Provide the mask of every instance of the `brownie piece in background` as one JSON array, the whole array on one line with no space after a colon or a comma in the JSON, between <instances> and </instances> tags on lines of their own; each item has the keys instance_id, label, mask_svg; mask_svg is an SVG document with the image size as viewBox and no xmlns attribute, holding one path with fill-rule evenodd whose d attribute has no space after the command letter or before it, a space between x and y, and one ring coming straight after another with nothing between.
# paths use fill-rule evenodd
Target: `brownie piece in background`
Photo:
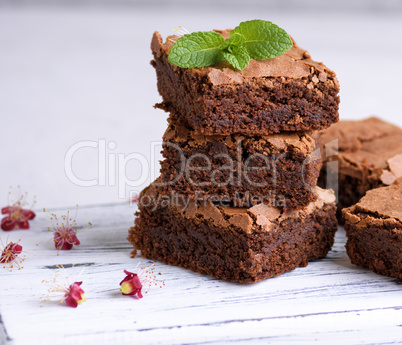
<instances>
[{"instance_id":1,"label":"brownie piece in background","mask_svg":"<svg viewBox=\"0 0 402 345\"><path fill-rule=\"evenodd\" d=\"M210 202L196 203L184 195L180 196L176 195L162 194L159 188L152 184L141 192L138 204L140 212L136 214L135 226L130 228L128 239L135 247L134 254L140 249L143 257L163 262L167 264L181 266L200 273L205 273L217 278L246 283L256 282L307 265L308 261L325 257L332 246L337 228L335 198L332 191L316 189L318 196L317 200L304 209L297 211L289 211L261 204L248 208L236 208L221 206L215 206Z\"/></svg>"},{"instance_id":2,"label":"brownie piece in background","mask_svg":"<svg viewBox=\"0 0 402 345\"><path fill-rule=\"evenodd\" d=\"M374 117L358 121L342 121L321 132L320 142L322 146L323 160L321 175L319 181L319 185L324 188L336 188L326 183L329 175L339 174L339 192L338 209L341 210L358 202L368 190L382 186L389 185L402 175L402 129L398 127Z\"/></svg>"},{"instance_id":3,"label":"brownie piece in background","mask_svg":"<svg viewBox=\"0 0 402 345\"><path fill-rule=\"evenodd\" d=\"M207 136L198 134L186 127L171 123L163 136L163 149L162 153L165 159L161 163L161 189L168 194L175 193L188 195L197 199L207 199L240 207L247 207L263 202L272 206L288 208L303 208L316 199L315 190L321 165L321 158L316 147L315 139L318 133L284 133L265 136L256 135L252 136L246 136L239 134L234 134L226 136Z\"/></svg>"},{"instance_id":4,"label":"brownie piece in background","mask_svg":"<svg viewBox=\"0 0 402 345\"><path fill-rule=\"evenodd\" d=\"M210 67L186 69L175 66L168 62L168 52L178 36L169 36L164 44L159 33L155 32L150 46L155 59L150 63L156 68L158 89L164 101L156 106L170 113L176 123L191 127L198 133L208 135L228 135L234 133L250 135L264 135L286 131L298 131L321 130L338 121L339 85L334 72L321 63L313 61L308 52L301 48L295 43L289 51L278 57L256 61L252 59L247 67L242 71L235 71L226 61ZM224 38L229 36L230 30L219 31Z\"/></svg>"},{"instance_id":5,"label":"brownie piece in background","mask_svg":"<svg viewBox=\"0 0 402 345\"><path fill-rule=\"evenodd\" d=\"M345 228L348 240L346 246L347 251L352 263L359 266L366 267L375 272L384 275L402 279L402 187L401 185L402 179L398 179L393 185L386 187L382 187L368 191L366 195L355 205L347 209L343 210L345 221Z\"/></svg>"}]
</instances>

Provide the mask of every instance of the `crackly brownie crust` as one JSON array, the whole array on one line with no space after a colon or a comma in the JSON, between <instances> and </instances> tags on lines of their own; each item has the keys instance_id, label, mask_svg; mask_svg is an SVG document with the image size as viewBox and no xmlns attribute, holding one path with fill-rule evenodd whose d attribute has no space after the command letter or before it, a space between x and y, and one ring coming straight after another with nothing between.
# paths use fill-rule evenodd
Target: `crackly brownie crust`
<instances>
[{"instance_id":1,"label":"crackly brownie crust","mask_svg":"<svg viewBox=\"0 0 402 345\"><path fill-rule=\"evenodd\" d=\"M263 202L275 206L287 208L302 208L315 200L316 196L314 191L321 166L321 156L315 151L316 147L315 137L317 133L284 133L265 136L254 136L250 137L237 134L226 136L206 136L198 134L188 128L171 123L164 135L163 152L164 159L161 163L161 188L165 194L177 193L191 196L197 199L208 199L222 202L239 207L247 207Z\"/></svg>"},{"instance_id":2,"label":"crackly brownie crust","mask_svg":"<svg viewBox=\"0 0 402 345\"><path fill-rule=\"evenodd\" d=\"M346 246L347 252L352 263L356 265L368 268L377 273L382 275L394 277L402 279L402 190L399 182L389 187L382 187L374 190L368 191L366 195L360 202L353 206L344 210L345 226L346 233L348 238Z\"/></svg>"},{"instance_id":3,"label":"crackly brownie crust","mask_svg":"<svg viewBox=\"0 0 402 345\"><path fill-rule=\"evenodd\" d=\"M316 189L320 195L319 199L301 211L286 211L260 204L248 209L216 206L208 202L196 205L193 201L186 205L186 200L170 199L168 203L162 203L159 189L152 184L140 194L139 209L134 227L130 228L128 239L135 247L134 254L140 249L143 257L161 261L168 264L188 268L196 272L208 274L214 277L244 283L256 282L307 265L308 261L325 257L332 246L337 225L333 193ZM172 205L172 200L176 200L176 204Z\"/></svg>"},{"instance_id":4,"label":"crackly brownie crust","mask_svg":"<svg viewBox=\"0 0 402 345\"><path fill-rule=\"evenodd\" d=\"M338 121L339 85L334 72L322 64L312 60L308 52L300 48L296 44L284 55L271 59L257 61L253 59L243 71L234 71L225 61L212 67L185 69L173 65L168 62L168 52L177 36L170 36L164 44L159 33L155 31L151 45L154 59L151 63L156 69L159 91L164 101L156 106L170 112L175 123L191 127L198 133L209 135L228 135L234 133L240 133L250 135L264 135L286 131L303 131L323 129ZM219 31L224 37L228 37L230 30Z\"/></svg>"},{"instance_id":5,"label":"crackly brownie crust","mask_svg":"<svg viewBox=\"0 0 402 345\"><path fill-rule=\"evenodd\" d=\"M358 121L342 121L321 132L320 142L322 146L323 160L322 169L319 180L320 187L335 188L327 183L328 175L339 174L339 194L338 207L339 211L356 203L365 195L367 191L378 187L392 184L398 177L402 176L402 129L398 127L374 117Z\"/></svg>"}]
</instances>

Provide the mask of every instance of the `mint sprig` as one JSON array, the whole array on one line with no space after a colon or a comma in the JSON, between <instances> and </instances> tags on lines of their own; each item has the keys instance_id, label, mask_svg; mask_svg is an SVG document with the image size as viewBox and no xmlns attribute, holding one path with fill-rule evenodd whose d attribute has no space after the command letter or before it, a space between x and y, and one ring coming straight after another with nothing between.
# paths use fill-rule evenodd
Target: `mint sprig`
<instances>
[{"instance_id":1,"label":"mint sprig","mask_svg":"<svg viewBox=\"0 0 402 345\"><path fill-rule=\"evenodd\" d=\"M250 59L259 60L273 58L282 55L292 47L293 43L287 32L271 22L262 20L251 20L239 24L236 28L232 30L228 39L224 40L220 34L212 31L204 32L196 32L182 36L173 45L170 50L168 58L169 62L179 67L186 68L204 67L213 65L224 60L228 61L235 69L243 70L249 63Z\"/></svg>"}]
</instances>

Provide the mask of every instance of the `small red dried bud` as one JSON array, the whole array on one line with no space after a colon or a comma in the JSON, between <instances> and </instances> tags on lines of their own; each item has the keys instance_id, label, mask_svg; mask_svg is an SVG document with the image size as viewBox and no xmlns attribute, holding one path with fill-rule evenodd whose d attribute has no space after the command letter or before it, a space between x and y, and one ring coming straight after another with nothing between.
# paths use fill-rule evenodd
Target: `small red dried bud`
<instances>
[{"instance_id":1,"label":"small red dried bud","mask_svg":"<svg viewBox=\"0 0 402 345\"><path fill-rule=\"evenodd\" d=\"M151 287L157 286L161 287L164 285L164 281L157 280L157 278L154 272L155 270L155 265L153 264L146 267L138 269L137 273L133 273L126 270L123 272L127 275L120 283L120 290L124 295L128 295L135 296L139 298L143 297L142 291L145 290L145 295Z\"/></svg>"},{"instance_id":2,"label":"small red dried bud","mask_svg":"<svg viewBox=\"0 0 402 345\"><path fill-rule=\"evenodd\" d=\"M8 264L16 260L19 254L21 254L22 250L22 246L17 243L9 242L4 248L0 256L0 263L4 264Z\"/></svg>"},{"instance_id":3,"label":"small red dried bud","mask_svg":"<svg viewBox=\"0 0 402 345\"><path fill-rule=\"evenodd\" d=\"M54 233L54 238L55 248L59 250L68 250L72 249L73 245L80 245L80 242L76 235L76 231L73 228L61 227Z\"/></svg>"},{"instance_id":4,"label":"small red dried bud","mask_svg":"<svg viewBox=\"0 0 402 345\"><path fill-rule=\"evenodd\" d=\"M71 284L67 292L66 291L64 302L65 300L66 305L75 308L77 307L79 303L87 301L84 294L84 290L80 287L82 283L83 282L76 282L72 284Z\"/></svg>"},{"instance_id":5,"label":"small red dried bud","mask_svg":"<svg viewBox=\"0 0 402 345\"><path fill-rule=\"evenodd\" d=\"M53 237L55 248L59 250L71 250L75 244L77 246L81 244L77 236L77 225L76 218L78 209L77 205L77 210L74 218L70 217L70 213L68 211L66 215L61 215L61 221L59 221L56 214L52 213L50 218L52 226L52 228L48 228L49 231L54 231L54 237ZM93 225L89 222L87 227L82 228L81 230L86 230L89 226ZM47 211L44 209L45 213Z\"/></svg>"},{"instance_id":6,"label":"small red dried bud","mask_svg":"<svg viewBox=\"0 0 402 345\"><path fill-rule=\"evenodd\" d=\"M61 303L65 303L67 306L75 308L82 302L86 301L84 291L81 287L82 282L73 282L77 279L70 280L69 275L63 265L55 265L60 269L55 272L54 278L50 281L43 280L42 282L48 285L47 293L46 297L41 297L42 302L48 302L46 301L56 300ZM84 267L80 274L80 276L85 268Z\"/></svg>"},{"instance_id":7,"label":"small red dried bud","mask_svg":"<svg viewBox=\"0 0 402 345\"><path fill-rule=\"evenodd\" d=\"M124 270L124 272L126 276L120 283L121 288L120 289L123 295L128 295L137 296L138 298L142 298L143 296L141 292L142 286L142 284L137 274Z\"/></svg>"}]
</instances>

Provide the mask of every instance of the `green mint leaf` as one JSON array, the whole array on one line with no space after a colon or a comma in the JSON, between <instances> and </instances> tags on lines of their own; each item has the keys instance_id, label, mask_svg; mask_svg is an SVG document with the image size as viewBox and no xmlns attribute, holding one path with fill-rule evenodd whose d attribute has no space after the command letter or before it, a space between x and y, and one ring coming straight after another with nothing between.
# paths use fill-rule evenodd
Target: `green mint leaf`
<instances>
[{"instance_id":1,"label":"green mint leaf","mask_svg":"<svg viewBox=\"0 0 402 345\"><path fill-rule=\"evenodd\" d=\"M208 66L213 65L223 60L222 53L221 55L220 47L224 41L223 37L219 33L210 31L212 32L196 32L189 34L187 34L179 38L171 48L168 57L169 62L177 66L184 68L191 68Z\"/></svg>"},{"instance_id":2,"label":"green mint leaf","mask_svg":"<svg viewBox=\"0 0 402 345\"><path fill-rule=\"evenodd\" d=\"M236 34L244 35L245 41L244 45L252 59L258 60L272 58L279 56L286 52L293 46L293 42L285 30L282 29L278 26L268 21L260 20L253 20L239 23L239 26L231 31L231 37Z\"/></svg>"},{"instance_id":3,"label":"green mint leaf","mask_svg":"<svg viewBox=\"0 0 402 345\"><path fill-rule=\"evenodd\" d=\"M244 46L245 41L245 37L241 34L240 33L236 33L232 35L231 34L230 38L226 39L222 45L221 46L221 50L224 51L232 52L233 49L236 49L236 47Z\"/></svg>"},{"instance_id":4,"label":"green mint leaf","mask_svg":"<svg viewBox=\"0 0 402 345\"><path fill-rule=\"evenodd\" d=\"M249 64L250 58L249 54L244 46L245 40L244 36L238 33L235 33L229 38L225 40L221 47L222 54L226 61L228 61L231 65L237 69L242 70Z\"/></svg>"},{"instance_id":5,"label":"green mint leaf","mask_svg":"<svg viewBox=\"0 0 402 345\"><path fill-rule=\"evenodd\" d=\"M222 54L226 61L227 61L234 67L239 70L243 70L249 63L250 59L250 56L247 50L244 46L239 46L241 47L237 47L233 48L231 52L227 51L222 51Z\"/></svg>"}]
</instances>

